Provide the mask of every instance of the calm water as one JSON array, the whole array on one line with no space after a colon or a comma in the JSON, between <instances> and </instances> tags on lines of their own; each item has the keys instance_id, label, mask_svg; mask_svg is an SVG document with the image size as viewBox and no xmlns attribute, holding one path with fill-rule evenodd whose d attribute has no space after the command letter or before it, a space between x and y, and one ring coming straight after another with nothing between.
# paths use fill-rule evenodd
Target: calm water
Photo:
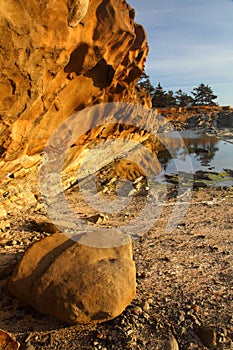
<instances>
[{"instance_id":1,"label":"calm water","mask_svg":"<svg viewBox=\"0 0 233 350\"><path fill-rule=\"evenodd\" d=\"M191 130L176 132L172 132L161 135L160 138L163 144L162 149L159 153L158 157L163 169L163 173L168 174L174 174L181 172L194 173L199 170L222 173L227 169L232 178L228 184L233 186L233 144L215 137L203 135Z\"/></svg>"}]
</instances>

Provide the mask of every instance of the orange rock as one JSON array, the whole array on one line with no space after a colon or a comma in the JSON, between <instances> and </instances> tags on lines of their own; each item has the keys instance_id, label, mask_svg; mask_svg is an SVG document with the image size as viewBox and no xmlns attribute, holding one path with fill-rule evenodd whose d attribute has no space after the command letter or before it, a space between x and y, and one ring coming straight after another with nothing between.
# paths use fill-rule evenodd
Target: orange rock
<instances>
[{"instance_id":1,"label":"orange rock","mask_svg":"<svg viewBox=\"0 0 233 350\"><path fill-rule=\"evenodd\" d=\"M96 0L90 2L88 9L86 5L90 1L82 0L72 1L72 8L67 8L67 2L60 0L56 1L48 0L45 7L35 0L12 0L1 5L0 16L1 46L0 57L0 111L1 115L0 126L0 150L4 155L5 164L1 164L1 172L6 168L15 170L16 165L15 160L23 156L41 152L50 136L57 128L61 122L78 110L97 103L113 101L120 101L140 103L150 106L152 102L135 85L143 70L148 49L144 28L134 22L134 11L124 0L112 0L108 1ZM80 154L82 148L78 146L76 156ZM17 164L17 171L23 165Z\"/></svg>"},{"instance_id":2,"label":"orange rock","mask_svg":"<svg viewBox=\"0 0 233 350\"><path fill-rule=\"evenodd\" d=\"M11 335L3 330L0 329L0 349L9 350L15 350L19 349L19 345L20 345Z\"/></svg>"},{"instance_id":3,"label":"orange rock","mask_svg":"<svg viewBox=\"0 0 233 350\"><path fill-rule=\"evenodd\" d=\"M130 303L135 296L136 290L136 274L135 265L132 259L132 246L130 237L116 230L110 230L103 232L100 228L98 232L83 234L78 244L61 233L55 233L29 247L13 274L9 284L9 291L22 300L30 304L40 312L54 316L68 323L96 323L106 321L118 316Z\"/></svg>"}]
</instances>

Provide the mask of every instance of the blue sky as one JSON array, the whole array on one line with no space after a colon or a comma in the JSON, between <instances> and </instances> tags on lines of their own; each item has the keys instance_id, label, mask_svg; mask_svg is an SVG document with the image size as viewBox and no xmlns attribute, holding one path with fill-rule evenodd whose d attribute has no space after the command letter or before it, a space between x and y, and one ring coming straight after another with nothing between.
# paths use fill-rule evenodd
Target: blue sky
<instances>
[{"instance_id":1,"label":"blue sky","mask_svg":"<svg viewBox=\"0 0 233 350\"><path fill-rule=\"evenodd\" d=\"M146 68L146 72L150 77L153 84L155 87L159 81L164 89L176 91L180 88L185 92L189 93L202 82L211 86L214 92L218 97L217 102L221 105L229 105L233 106L233 0L128 0L129 4L136 10L136 21L142 24L146 30L150 51L147 59Z\"/></svg>"}]
</instances>

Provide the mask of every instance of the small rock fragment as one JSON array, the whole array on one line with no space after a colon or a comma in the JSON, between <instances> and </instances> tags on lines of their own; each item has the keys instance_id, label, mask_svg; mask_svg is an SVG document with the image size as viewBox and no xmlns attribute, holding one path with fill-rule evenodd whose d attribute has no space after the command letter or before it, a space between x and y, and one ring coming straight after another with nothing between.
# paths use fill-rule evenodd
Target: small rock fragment
<instances>
[{"instance_id":1,"label":"small rock fragment","mask_svg":"<svg viewBox=\"0 0 233 350\"><path fill-rule=\"evenodd\" d=\"M134 307L133 311L135 315L138 315L142 313L143 311L141 307L137 306L135 307Z\"/></svg>"},{"instance_id":2,"label":"small rock fragment","mask_svg":"<svg viewBox=\"0 0 233 350\"><path fill-rule=\"evenodd\" d=\"M167 350L179 350L179 346L177 341L175 337L174 336L170 336L168 340L166 341L164 349Z\"/></svg>"},{"instance_id":3,"label":"small rock fragment","mask_svg":"<svg viewBox=\"0 0 233 350\"><path fill-rule=\"evenodd\" d=\"M97 338L100 339L102 339L104 336L104 334L100 332L100 333L97 334Z\"/></svg>"},{"instance_id":4,"label":"small rock fragment","mask_svg":"<svg viewBox=\"0 0 233 350\"><path fill-rule=\"evenodd\" d=\"M179 321L180 323L185 321L185 312L184 311L180 311Z\"/></svg>"},{"instance_id":5,"label":"small rock fragment","mask_svg":"<svg viewBox=\"0 0 233 350\"><path fill-rule=\"evenodd\" d=\"M107 220L108 220L108 216L100 213L101 214L97 214L92 216L88 218L88 222L89 221L93 223L98 224L103 222Z\"/></svg>"},{"instance_id":6,"label":"small rock fragment","mask_svg":"<svg viewBox=\"0 0 233 350\"><path fill-rule=\"evenodd\" d=\"M143 310L146 311L150 309L150 305L149 305L148 301L145 301L143 305Z\"/></svg>"}]
</instances>

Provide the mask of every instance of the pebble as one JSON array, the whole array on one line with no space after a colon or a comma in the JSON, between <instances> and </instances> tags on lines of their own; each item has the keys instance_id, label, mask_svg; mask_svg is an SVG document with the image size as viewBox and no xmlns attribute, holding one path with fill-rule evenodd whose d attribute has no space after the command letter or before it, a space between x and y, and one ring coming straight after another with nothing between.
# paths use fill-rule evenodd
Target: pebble
<instances>
[{"instance_id":1,"label":"pebble","mask_svg":"<svg viewBox=\"0 0 233 350\"><path fill-rule=\"evenodd\" d=\"M101 213L99 214L97 214L92 216L87 219L89 221L93 223L98 224L103 222L109 219L108 216Z\"/></svg>"},{"instance_id":2,"label":"pebble","mask_svg":"<svg viewBox=\"0 0 233 350\"><path fill-rule=\"evenodd\" d=\"M133 329L129 329L126 333L128 336L134 333Z\"/></svg>"},{"instance_id":3,"label":"pebble","mask_svg":"<svg viewBox=\"0 0 233 350\"><path fill-rule=\"evenodd\" d=\"M137 189L134 189L130 191L128 195L130 197L136 195L138 193Z\"/></svg>"},{"instance_id":4,"label":"pebble","mask_svg":"<svg viewBox=\"0 0 233 350\"><path fill-rule=\"evenodd\" d=\"M180 323L185 321L185 312L184 311L180 311L179 321Z\"/></svg>"},{"instance_id":5,"label":"pebble","mask_svg":"<svg viewBox=\"0 0 233 350\"><path fill-rule=\"evenodd\" d=\"M143 305L143 310L147 311L148 310L150 309L150 305L149 305L148 301L145 301Z\"/></svg>"},{"instance_id":6,"label":"pebble","mask_svg":"<svg viewBox=\"0 0 233 350\"><path fill-rule=\"evenodd\" d=\"M145 177L141 176L135 180L134 183L135 184L137 184L144 180L144 178Z\"/></svg>"},{"instance_id":7,"label":"pebble","mask_svg":"<svg viewBox=\"0 0 233 350\"><path fill-rule=\"evenodd\" d=\"M144 272L137 272L137 278L141 278L142 279L146 278L146 273Z\"/></svg>"},{"instance_id":8,"label":"pebble","mask_svg":"<svg viewBox=\"0 0 233 350\"><path fill-rule=\"evenodd\" d=\"M200 326L201 324L197 317L195 315L191 315L193 320L194 321L196 325Z\"/></svg>"},{"instance_id":9,"label":"pebble","mask_svg":"<svg viewBox=\"0 0 233 350\"><path fill-rule=\"evenodd\" d=\"M148 313L144 312L143 315L144 318L148 320L150 319L150 315Z\"/></svg>"},{"instance_id":10,"label":"pebble","mask_svg":"<svg viewBox=\"0 0 233 350\"><path fill-rule=\"evenodd\" d=\"M197 313L199 310L199 306L195 304L194 303L191 307L194 313Z\"/></svg>"},{"instance_id":11,"label":"pebble","mask_svg":"<svg viewBox=\"0 0 233 350\"><path fill-rule=\"evenodd\" d=\"M179 350L179 346L175 337L174 336L170 336L168 340L166 341L165 345L164 350Z\"/></svg>"},{"instance_id":12,"label":"pebble","mask_svg":"<svg viewBox=\"0 0 233 350\"><path fill-rule=\"evenodd\" d=\"M135 308L134 306L133 312L137 315L141 314L143 311L141 307L137 306Z\"/></svg>"},{"instance_id":13,"label":"pebble","mask_svg":"<svg viewBox=\"0 0 233 350\"><path fill-rule=\"evenodd\" d=\"M26 337L25 342L25 343L29 343L32 337L34 336L33 333L31 333Z\"/></svg>"},{"instance_id":14,"label":"pebble","mask_svg":"<svg viewBox=\"0 0 233 350\"><path fill-rule=\"evenodd\" d=\"M187 333L187 331L185 327L182 327L181 330L181 334L183 335Z\"/></svg>"},{"instance_id":15,"label":"pebble","mask_svg":"<svg viewBox=\"0 0 233 350\"><path fill-rule=\"evenodd\" d=\"M97 336L98 339L102 339L104 336L104 334L102 333L98 333Z\"/></svg>"}]
</instances>

